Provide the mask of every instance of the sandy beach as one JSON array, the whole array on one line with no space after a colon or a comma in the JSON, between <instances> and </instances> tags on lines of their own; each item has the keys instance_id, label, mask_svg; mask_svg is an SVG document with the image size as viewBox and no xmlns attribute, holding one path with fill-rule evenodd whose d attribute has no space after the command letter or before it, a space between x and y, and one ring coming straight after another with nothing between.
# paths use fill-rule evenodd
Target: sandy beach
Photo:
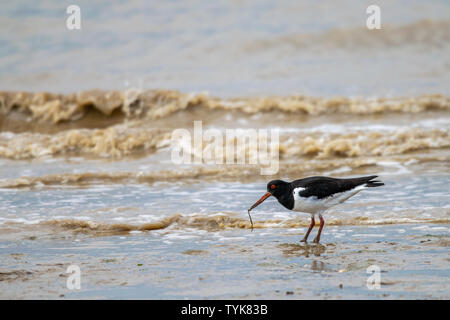
<instances>
[{"instance_id":1,"label":"sandy beach","mask_svg":"<svg viewBox=\"0 0 450 320\"><path fill-rule=\"evenodd\" d=\"M449 247L448 224L433 225L417 224L362 227L358 226L335 226L329 228L323 244L300 244L299 240L306 229L279 229L270 234L262 230L227 230L199 235L195 232L174 238L164 231L98 239L82 236L71 239L53 236L46 240L25 239L18 243L2 243L0 290L2 299L148 299L386 299L449 299ZM69 290L66 286L68 266L75 263L81 267L81 290ZM372 265L380 266L380 289L368 289L367 280L371 274L366 271Z\"/></svg>"}]
</instances>

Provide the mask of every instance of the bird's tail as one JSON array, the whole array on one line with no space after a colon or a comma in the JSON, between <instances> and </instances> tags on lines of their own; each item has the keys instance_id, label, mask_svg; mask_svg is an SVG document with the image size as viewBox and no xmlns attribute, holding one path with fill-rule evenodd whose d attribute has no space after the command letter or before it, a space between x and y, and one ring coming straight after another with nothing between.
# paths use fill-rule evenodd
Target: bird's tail
<instances>
[{"instance_id":1,"label":"bird's tail","mask_svg":"<svg viewBox=\"0 0 450 320\"><path fill-rule=\"evenodd\" d=\"M384 184L383 182L376 180L372 180L374 179L378 177L379 176L373 175L375 176L370 176L361 178L359 179L364 180L365 186L368 187L376 187L383 186Z\"/></svg>"}]
</instances>

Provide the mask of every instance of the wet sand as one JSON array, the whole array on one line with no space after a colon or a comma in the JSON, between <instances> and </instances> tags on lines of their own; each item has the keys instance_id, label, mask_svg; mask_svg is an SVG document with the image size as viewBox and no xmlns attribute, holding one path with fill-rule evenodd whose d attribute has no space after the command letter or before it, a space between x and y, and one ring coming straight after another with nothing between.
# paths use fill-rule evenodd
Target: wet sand
<instances>
[{"instance_id":1,"label":"wet sand","mask_svg":"<svg viewBox=\"0 0 450 320\"><path fill-rule=\"evenodd\" d=\"M1 241L0 299L94 299L98 298L119 299L360 299L450 299L450 250L449 224L409 224L405 225L364 226L331 226L325 229L321 245L299 243L306 228L287 229L281 228L269 233L265 230L229 229L213 232L185 231L184 235L174 236L168 229L127 235L98 238L85 235L68 236L54 234L37 238L25 238L20 241ZM81 290L69 290L66 286L68 275L65 270L72 264L78 265L81 270ZM367 283L368 276L367 268L376 264L380 269L381 289L368 290Z\"/></svg>"}]
</instances>

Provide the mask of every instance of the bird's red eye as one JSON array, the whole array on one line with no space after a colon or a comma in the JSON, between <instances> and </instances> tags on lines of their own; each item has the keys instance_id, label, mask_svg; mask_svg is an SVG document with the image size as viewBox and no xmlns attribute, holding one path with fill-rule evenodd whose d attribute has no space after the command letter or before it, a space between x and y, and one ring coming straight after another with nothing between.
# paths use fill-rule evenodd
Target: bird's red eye
<instances>
[{"instance_id":1,"label":"bird's red eye","mask_svg":"<svg viewBox=\"0 0 450 320\"><path fill-rule=\"evenodd\" d=\"M271 189L275 189L276 187L276 186L272 184L270 187Z\"/></svg>"}]
</instances>

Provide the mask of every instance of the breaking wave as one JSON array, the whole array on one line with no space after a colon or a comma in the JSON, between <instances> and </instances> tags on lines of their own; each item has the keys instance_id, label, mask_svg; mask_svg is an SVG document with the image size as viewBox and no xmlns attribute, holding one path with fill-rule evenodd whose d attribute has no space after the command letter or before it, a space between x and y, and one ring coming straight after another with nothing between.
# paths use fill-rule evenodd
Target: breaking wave
<instances>
[{"instance_id":1,"label":"breaking wave","mask_svg":"<svg viewBox=\"0 0 450 320\"><path fill-rule=\"evenodd\" d=\"M126 118L144 117L150 120L163 118L183 110L202 109L205 116L212 110L239 111L249 114L272 111L278 111L290 113L301 113L309 115L332 114L338 113L347 114L359 114L406 113L416 113L431 110L450 110L450 98L439 94L414 97L394 98L359 98L337 97L333 98L311 97L300 95L273 97L237 98L223 99L211 97L204 93L196 94L185 94L177 91L163 90L130 90L123 91L109 91L93 90L70 94L55 94L43 92L36 93L18 92L0 92L0 114L6 115L15 110L31 117L31 121L42 121L56 124L63 122L80 120L89 109L93 108L106 116L110 116L116 111L120 111Z\"/></svg>"},{"instance_id":2,"label":"breaking wave","mask_svg":"<svg viewBox=\"0 0 450 320\"><path fill-rule=\"evenodd\" d=\"M121 125L101 129L76 129L64 131L54 134L8 133L0 133L0 157L14 159L29 159L47 156L75 155L90 156L105 158L118 158L135 154L147 154L172 145L176 140L172 141L172 132L167 129L137 128ZM280 136L279 154L282 160L296 159L300 156L319 158L379 156L402 154L419 150L426 150L450 147L450 131L443 129L433 129L411 128L392 131L373 131L369 132L359 131L348 133L333 133L321 132L284 134ZM240 157L242 152L247 156L258 151L258 146L247 143L244 148L234 148L235 157ZM208 143L203 143L202 149L204 153L212 147ZM226 143L236 145L236 139L229 139ZM185 153L192 149L185 145Z\"/></svg>"}]
</instances>

